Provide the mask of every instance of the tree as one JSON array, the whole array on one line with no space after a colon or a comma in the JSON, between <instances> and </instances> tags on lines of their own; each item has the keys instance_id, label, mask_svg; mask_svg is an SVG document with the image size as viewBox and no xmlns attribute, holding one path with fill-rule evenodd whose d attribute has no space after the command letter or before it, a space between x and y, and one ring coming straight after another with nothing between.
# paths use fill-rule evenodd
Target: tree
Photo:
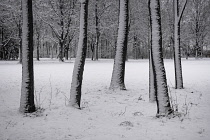
<instances>
[{"instance_id":1,"label":"tree","mask_svg":"<svg viewBox=\"0 0 210 140\"><path fill-rule=\"evenodd\" d=\"M36 20L34 24L35 28L35 34L37 38L36 42L37 40L36 47L36 57L38 62L40 59L40 48L39 50L40 46L41 34L42 26L42 22L37 20L37 22Z\"/></svg>"},{"instance_id":2,"label":"tree","mask_svg":"<svg viewBox=\"0 0 210 140\"><path fill-rule=\"evenodd\" d=\"M111 82L110 87L110 89L115 89L126 90L125 84L124 84L125 66L126 56L127 52L128 34L128 18L129 20L128 11L128 0L120 0L120 7L119 22L119 26L117 42L116 53L114 61L114 66L112 74Z\"/></svg>"},{"instance_id":3,"label":"tree","mask_svg":"<svg viewBox=\"0 0 210 140\"><path fill-rule=\"evenodd\" d=\"M34 80L33 61L33 17L32 4L32 0L22 0L22 16L23 18L22 35L22 79L21 93L20 106L19 111L22 113L30 113L35 111L34 96Z\"/></svg>"},{"instance_id":4,"label":"tree","mask_svg":"<svg viewBox=\"0 0 210 140\"><path fill-rule=\"evenodd\" d=\"M99 29L99 24L98 9L98 0L96 0L95 3L95 26L96 34L95 41L95 45L94 50L95 48L94 52L95 50L94 55L95 53L94 57L94 60L98 60L98 52L99 38L100 34Z\"/></svg>"},{"instance_id":5,"label":"tree","mask_svg":"<svg viewBox=\"0 0 210 140\"><path fill-rule=\"evenodd\" d=\"M162 46L162 41L161 22L160 8L160 4L159 0L149 0L150 19L151 29L151 60L153 65L154 77L154 87L156 91L157 112L157 116L166 116L172 113L173 111L170 105L170 103L168 93L167 83L165 70L163 61Z\"/></svg>"},{"instance_id":6,"label":"tree","mask_svg":"<svg viewBox=\"0 0 210 140\"><path fill-rule=\"evenodd\" d=\"M0 59L5 59L3 60L9 59L13 59L18 58L18 52L20 55L21 51L21 23L21 12L20 1L10 0L1 0L0 3L1 10L0 11L0 31L1 29L0 36ZM21 64L21 59L19 59L20 61ZM19 51L17 50L20 49Z\"/></svg>"},{"instance_id":7,"label":"tree","mask_svg":"<svg viewBox=\"0 0 210 140\"><path fill-rule=\"evenodd\" d=\"M191 18L190 19L190 31L193 37L192 38L195 52L195 58L202 57L203 51L203 46L206 44L204 43L208 44L205 41L209 32L208 27L209 27L209 23L210 9L209 10L210 1L208 0L192 0L192 5L191 9L190 14L189 14Z\"/></svg>"},{"instance_id":8,"label":"tree","mask_svg":"<svg viewBox=\"0 0 210 140\"><path fill-rule=\"evenodd\" d=\"M175 74L175 88L178 89L182 89L183 87L183 81L182 72L181 57L180 40L180 24L183 14L185 8L187 3L187 0L185 0L185 2L180 12L179 9L179 0L174 0L174 15L175 13L174 22L174 58Z\"/></svg>"},{"instance_id":9,"label":"tree","mask_svg":"<svg viewBox=\"0 0 210 140\"><path fill-rule=\"evenodd\" d=\"M155 83L154 78L155 80L154 74L154 70L153 66L154 66L152 59L151 49L150 49L149 64L149 101L151 102L155 102L157 97L156 98L157 94L156 90L157 91L155 88Z\"/></svg>"},{"instance_id":10,"label":"tree","mask_svg":"<svg viewBox=\"0 0 210 140\"><path fill-rule=\"evenodd\" d=\"M77 53L74 65L74 67L72 79L70 94L70 105L76 108L80 108L81 95L81 91L83 75L84 68L86 55L87 43L87 26L88 8L88 0L80 0L81 5L80 16L80 27L79 40Z\"/></svg>"},{"instance_id":11,"label":"tree","mask_svg":"<svg viewBox=\"0 0 210 140\"><path fill-rule=\"evenodd\" d=\"M36 1L37 9L36 7L37 12L36 13L39 18L51 29L49 30L51 35L50 36L48 32L47 38L50 39L59 44L59 51L58 55L59 61L63 62L64 60L64 54L67 54L69 50L69 41L71 41L75 35L75 33L77 29L74 25L76 24L77 19L75 9L76 0L50 0L44 1L38 0ZM50 14L45 14L48 13Z\"/></svg>"}]
</instances>

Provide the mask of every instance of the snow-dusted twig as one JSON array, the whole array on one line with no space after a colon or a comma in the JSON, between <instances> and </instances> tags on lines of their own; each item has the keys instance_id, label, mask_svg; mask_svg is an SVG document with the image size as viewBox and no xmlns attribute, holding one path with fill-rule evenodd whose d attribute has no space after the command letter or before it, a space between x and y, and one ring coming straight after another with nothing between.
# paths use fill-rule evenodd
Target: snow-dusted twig
<instances>
[{"instance_id":1,"label":"snow-dusted twig","mask_svg":"<svg viewBox=\"0 0 210 140\"><path fill-rule=\"evenodd\" d=\"M50 92L49 105L49 109L51 109L52 99L52 89L51 78L51 74L49 79L50 87Z\"/></svg>"},{"instance_id":2,"label":"snow-dusted twig","mask_svg":"<svg viewBox=\"0 0 210 140\"><path fill-rule=\"evenodd\" d=\"M126 112L127 106L126 106L123 113L122 111L119 115L120 116L124 115Z\"/></svg>"}]
</instances>

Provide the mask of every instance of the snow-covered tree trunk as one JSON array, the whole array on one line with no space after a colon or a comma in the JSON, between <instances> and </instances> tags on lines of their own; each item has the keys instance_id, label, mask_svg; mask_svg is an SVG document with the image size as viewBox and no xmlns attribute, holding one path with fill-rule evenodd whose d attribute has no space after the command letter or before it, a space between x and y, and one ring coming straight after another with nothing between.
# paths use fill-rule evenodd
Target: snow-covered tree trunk
<instances>
[{"instance_id":1,"label":"snow-covered tree trunk","mask_svg":"<svg viewBox=\"0 0 210 140\"><path fill-rule=\"evenodd\" d=\"M81 4L80 17L80 26L79 41L77 53L74 65L74 67L72 79L70 94L70 106L72 106L76 108L80 108L81 95L81 91L83 75L84 68L86 55L87 43L87 26L88 8L88 0L80 0Z\"/></svg>"},{"instance_id":2,"label":"snow-covered tree trunk","mask_svg":"<svg viewBox=\"0 0 210 140\"><path fill-rule=\"evenodd\" d=\"M187 0L185 0L185 3L182 9L181 8L181 13L179 13L179 0L174 0L174 15L175 13L174 20L174 59L175 75L175 88L178 89L182 89L183 87L183 82L182 71L181 58L180 41L180 23L183 12L186 6Z\"/></svg>"},{"instance_id":3,"label":"snow-covered tree trunk","mask_svg":"<svg viewBox=\"0 0 210 140\"><path fill-rule=\"evenodd\" d=\"M33 21L32 4L32 0L22 0L22 16L23 18L22 35L22 79L21 93L20 106L19 111L22 113L28 113L33 112L35 111L34 96L34 80L33 61Z\"/></svg>"},{"instance_id":4,"label":"snow-covered tree trunk","mask_svg":"<svg viewBox=\"0 0 210 140\"><path fill-rule=\"evenodd\" d=\"M157 94L156 100L157 102L157 116L166 116L173 112L171 107L170 104L168 92L166 76L163 60L162 47L162 41L161 22L160 8L160 4L159 0L150 0L149 3L150 12L151 20L150 19L151 25L151 31L152 29L151 36L151 53L152 59L151 59L153 64L154 76L155 89Z\"/></svg>"},{"instance_id":5,"label":"snow-covered tree trunk","mask_svg":"<svg viewBox=\"0 0 210 140\"><path fill-rule=\"evenodd\" d=\"M152 60L151 49L150 49L149 64L149 101L151 102L155 102L156 100L156 95L157 95L155 87L154 74L154 66L152 65L155 65L151 62L154 62Z\"/></svg>"},{"instance_id":6,"label":"snow-covered tree trunk","mask_svg":"<svg viewBox=\"0 0 210 140\"><path fill-rule=\"evenodd\" d=\"M154 65L152 60L152 56L151 47L152 46L151 37L152 29L150 25L148 25L149 29L150 29L148 33L148 37L149 51L149 101L151 102L155 102L157 97L157 90L155 88L155 83L154 78L155 80L154 73ZM148 7L149 11L149 14L151 15L150 7ZM150 23L151 21L151 17L150 15L149 18Z\"/></svg>"},{"instance_id":7,"label":"snow-covered tree trunk","mask_svg":"<svg viewBox=\"0 0 210 140\"><path fill-rule=\"evenodd\" d=\"M112 74L111 84L110 85L110 89L116 89L125 90L126 88L124 83L125 67L126 55L127 51L128 35L128 22L129 18L128 9L128 0L120 0L120 7L119 22L119 26L117 42L116 53L114 61L114 66Z\"/></svg>"}]
</instances>

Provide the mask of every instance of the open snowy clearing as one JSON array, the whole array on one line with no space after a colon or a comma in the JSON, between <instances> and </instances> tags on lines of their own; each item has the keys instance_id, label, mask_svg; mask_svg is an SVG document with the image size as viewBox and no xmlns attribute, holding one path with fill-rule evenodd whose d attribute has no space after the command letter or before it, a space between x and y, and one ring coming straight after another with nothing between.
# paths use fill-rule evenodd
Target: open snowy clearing
<instances>
[{"instance_id":1,"label":"open snowy clearing","mask_svg":"<svg viewBox=\"0 0 210 140\"><path fill-rule=\"evenodd\" d=\"M21 65L14 61L0 61L0 140L73 140L77 139L84 140L119 140L117 139L131 140L208 140L210 136L210 59L191 59L182 61L184 84L185 89L179 90L174 90L174 69L173 60L165 60L165 64L167 75L168 84L170 88L170 96L172 96L174 108L178 104L178 111L186 115L169 119L165 118L155 118L156 112L156 103L148 103L148 80L149 71L148 60L129 60L126 64L125 82L127 91L109 91L109 87L113 65L113 60L104 60L94 61L86 60L83 82L82 93L82 110L78 110L67 106L68 103L74 60L63 63L58 62L57 60L41 59L40 63L35 60L34 64L36 99L36 104L45 109L43 113L28 114L23 116L18 111L20 98L21 80Z\"/></svg>"}]
</instances>

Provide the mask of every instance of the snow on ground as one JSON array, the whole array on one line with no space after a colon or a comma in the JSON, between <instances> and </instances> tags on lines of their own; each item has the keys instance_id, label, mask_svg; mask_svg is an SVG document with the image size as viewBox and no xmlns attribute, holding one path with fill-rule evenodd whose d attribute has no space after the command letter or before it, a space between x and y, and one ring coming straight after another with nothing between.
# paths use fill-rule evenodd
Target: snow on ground
<instances>
[{"instance_id":1,"label":"snow on ground","mask_svg":"<svg viewBox=\"0 0 210 140\"><path fill-rule=\"evenodd\" d=\"M63 63L58 62L57 60L41 59L40 62L35 61L34 67L35 71L35 80L36 100L38 105L46 110L42 113L35 113L31 115L22 115L18 113L19 102L20 98L21 80L21 65L14 61L0 61L0 140L73 140L77 139L84 140L142 140L208 140L210 136L210 67L210 59L198 59L200 60L191 59L187 60L183 59L183 71L184 85L185 89L179 90L174 90L174 73L173 60L165 60L165 64L167 75L168 84L170 88L170 94L172 97L174 106L178 105L178 111L187 115L170 119L164 118L155 118L156 112L156 103L148 103L148 67L148 60L129 60L126 64L126 75L125 82L127 91L109 91L109 87L113 65L113 60L86 61L82 92L82 110L78 110L67 106L68 102L74 60Z\"/></svg>"}]
</instances>

